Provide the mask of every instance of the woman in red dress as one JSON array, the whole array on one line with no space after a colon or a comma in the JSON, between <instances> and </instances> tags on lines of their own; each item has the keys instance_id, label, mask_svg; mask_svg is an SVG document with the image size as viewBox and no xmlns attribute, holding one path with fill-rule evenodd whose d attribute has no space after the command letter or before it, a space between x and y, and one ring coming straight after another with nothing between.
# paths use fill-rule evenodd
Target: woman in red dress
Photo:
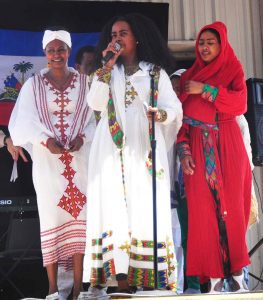
<instances>
[{"instance_id":1,"label":"woman in red dress","mask_svg":"<svg viewBox=\"0 0 263 300\"><path fill-rule=\"evenodd\" d=\"M233 275L235 291L243 291L247 289L243 279L242 268L250 263L245 240L250 208L251 192L251 169L239 126L236 121L236 116L243 114L247 107L247 96L245 79L242 67L228 41L226 26L221 22L216 22L202 28L199 33L196 44L196 60L191 68L182 75L180 99L183 104L184 118L183 125L177 138L177 147L184 175L189 218L187 253L187 276L194 276L209 277L211 281L210 293L216 293L221 291L224 277Z\"/></svg>"}]
</instances>

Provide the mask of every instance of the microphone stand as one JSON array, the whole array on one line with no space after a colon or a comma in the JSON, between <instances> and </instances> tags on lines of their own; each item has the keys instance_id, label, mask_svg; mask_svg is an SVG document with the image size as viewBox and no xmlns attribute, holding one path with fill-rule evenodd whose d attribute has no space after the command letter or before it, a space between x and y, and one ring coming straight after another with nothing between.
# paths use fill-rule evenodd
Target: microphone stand
<instances>
[{"instance_id":1,"label":"microphone stand","mask_svg":"<svg viewBox=\"0 0 263 300\"><path fill-rule=\"evenodd\" d=\"M157 249L158 251L157 238L157 219L156 186L156 150L155 129L155 116L154 112L151 113L152 117L151 123L152 125L152 137L151 141L152 161L152 186L153 208L153 240L154 246L153 250L154 258L154 288L158 290L158 256ZM152 107L155 107L154 98L154 80L155 72L153 69L149 72L151 79L151 97L150 102Z\"/></svg>"}]
</instances>

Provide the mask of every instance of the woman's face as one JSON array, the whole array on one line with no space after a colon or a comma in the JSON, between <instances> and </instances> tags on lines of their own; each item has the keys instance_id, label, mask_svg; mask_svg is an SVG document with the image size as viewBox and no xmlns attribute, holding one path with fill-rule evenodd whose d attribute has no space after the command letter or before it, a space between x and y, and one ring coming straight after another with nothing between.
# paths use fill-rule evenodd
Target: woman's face
<instances>
[{"instance_id":1,"label":"woman's face","mask_svg":"<svg viewBox=\"0 0 263 300\"><path fill-rule=\"evenodd\" d=\"M65 43L61 41L56 39L47 44L45 51L44 51L48 61L50 68L61 68L66 66L70 53L70 49L68 47Z\"/></svg>"},{"instance_id":2,"label":"woman's face","mask_svg":"<svg viewBox=\"0 0 263 300\"><path fill-rule=\"evenodd\" d=\"M206 64L208 64L212 62L219 54L221 50L221 45L218 40L216 35L213 33L209 31L205 31L201 34L198 45L198 50L200 54L201 58L204 62Z\"/></svg>"},{"instance_id":3,"label":"woman's face","mask_svg":"<svg viewBox=\"0 0 263 300\"><path fill-rule=\"evenodd\" d=\"M112 29L111 36L113 44L117 42L118 43L122 46L123 50L121 56L125 57L126 56L134 55L136 52L137 42L136 44L136 39L128 23L124 21L117 21L117 22L113 24Z\"/></svg>"}]
</instances>

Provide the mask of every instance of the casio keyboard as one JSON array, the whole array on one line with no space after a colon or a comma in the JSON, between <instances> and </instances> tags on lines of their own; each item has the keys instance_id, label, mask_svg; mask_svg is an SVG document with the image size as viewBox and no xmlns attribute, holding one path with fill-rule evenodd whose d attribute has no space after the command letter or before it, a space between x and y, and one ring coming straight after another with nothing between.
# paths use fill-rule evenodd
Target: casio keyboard
<instances>
[{"instance_id":1,"label":"casio keyboard","mask_svg":"<svg viewBox=\"0 0 263 300\"><path fill-rule=\"evenodd\" d=\"M36 196L23 196L25 197L20 196L18 197L0 197L0 214L1 212L28 211L36 211L37 209L37 205Z\"/></svg>"}]
</instances>

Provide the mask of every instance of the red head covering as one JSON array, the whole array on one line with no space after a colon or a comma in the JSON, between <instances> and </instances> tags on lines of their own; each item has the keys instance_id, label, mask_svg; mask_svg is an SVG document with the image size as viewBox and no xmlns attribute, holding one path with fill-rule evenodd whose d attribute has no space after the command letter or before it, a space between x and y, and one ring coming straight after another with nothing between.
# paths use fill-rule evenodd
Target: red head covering
<instances>
[{"instance_id":1,"label":"red head covering","mask_svg":"<svg viewBox=\"0 0 263 300\"><path fill-rule=\"evenodd\" d=\"M197 38L196 43L195 49L196 55L196 59L192 67L187 70L182 76L181 81L181 87L183 91L184 82L187 80L192 80L202 82L213 86L220 87L218 86L228 87L232 81L237 75L240 71L242 75L243 73L242 67L228 41L227 34L227 29L224 23L220 22L215 22L211 24L204 26L200 31ZM214 29L219 33L221 42L221 50L218 56L209 64L205 65L202 59L198 50L198 46L201 34L207 29ZM189 95L184 92L180 96L181 101L184 102L188 98L193 97L193 95Z\"/></svg>"}]
</instances>

